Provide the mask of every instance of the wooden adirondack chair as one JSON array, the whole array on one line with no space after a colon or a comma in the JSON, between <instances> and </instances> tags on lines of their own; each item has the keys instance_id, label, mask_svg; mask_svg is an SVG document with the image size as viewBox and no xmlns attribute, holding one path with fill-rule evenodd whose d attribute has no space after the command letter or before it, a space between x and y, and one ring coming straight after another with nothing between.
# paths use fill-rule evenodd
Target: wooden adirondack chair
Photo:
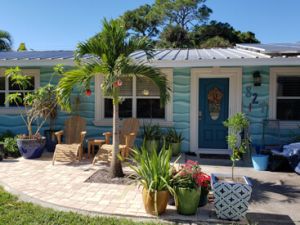
<instances>
[{"instance_id":1,"label":"wooden adirondack chair","mask_svg":"<svg viewBox=\"0 0 300 225\"><path fill-rule=\"evenodd\" d=\"M83 152L83 150L82 146L84 138L86 134L86 121L82 118L79 116L72 116L72 117L66 120L64 126L64 130L59 131L55 133L56 137L57 137L58 143L56 146L55 151L53 157L53 166L55 161L74 161L77 159L81 160ZM64 143L62 143L62 135L64 138Z\"/></svg>"},{"instance_id":2,"label":"wooden adirondack chair","mask_svg":"<svg viewBox=\"0 0 300 225\"><path fill-rule=\"evenodd\" d=\"M134 118L127 118L129 119L124 119L122 127L120 131L120 137L119 135L120 140L120 144L119 146L121 154L124 158L128 157L131 148L132 148L139 129L139 123L138 119ZM98 160L110 161L113 149L113 145L111 144L103 144L100 148L93 161L93 166ZM110 132L106 132L102 134L104 135L106 140L110 138L113 134Z\"/></svg>"}]
</instances>

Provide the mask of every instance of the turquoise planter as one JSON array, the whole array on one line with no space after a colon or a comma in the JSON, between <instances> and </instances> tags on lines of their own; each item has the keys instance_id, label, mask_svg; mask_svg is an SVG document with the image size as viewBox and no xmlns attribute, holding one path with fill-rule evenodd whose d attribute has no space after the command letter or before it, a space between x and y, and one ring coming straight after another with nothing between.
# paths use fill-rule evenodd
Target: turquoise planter
<instances>
[{"instance_id":1,"label":"turquoise planter","mask_svg":"<svg viewBox=\"0 0 300 225\"><path fill-rule=\"evenodd\" d=\"M253 155L252 157L252 161L254 169L259 171L263 171L267 170L268 165L268 161L269 157L268 155Z\"/></svg>"},{"instance_id":2,"label":"turquoise planter","mask_svg":"<svg viewBox=\"0 0 300 225\"><path fill-rule=\"evenodd\" d=\"M184 215L194 215L197 211L198 206L200 198L201 193L201 189L194 189L180 188L176 188L175 191L176 194L175 201L176 206L177 210L178 213Z\"/></svg>"}]
</instances>

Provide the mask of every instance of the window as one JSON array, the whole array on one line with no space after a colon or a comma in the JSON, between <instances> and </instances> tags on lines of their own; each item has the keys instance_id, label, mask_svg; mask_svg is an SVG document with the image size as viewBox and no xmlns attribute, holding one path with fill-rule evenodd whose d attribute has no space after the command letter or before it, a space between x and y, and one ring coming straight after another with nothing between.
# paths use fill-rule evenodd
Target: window
<instances>
[{"instance_id":1,"label":"window","mask_svg":"<svg viewBox=\"0 0 300 225\"><path fill-rule=\"evenodd\" d=\"M35 69L22 69L23 73L31 77L30 82L31 83L26 90L21 90L18 86L13 84L13 83L9 78L4 76L5 69L0 69L0 112L3 112L3 110L11 108L15 108L16 104L14 103L9 103L4 101L9 94L19 92L23 97L25 93L34 91L39 85L39 70ZM22 104L23 103L19 104L22 105Z\"/></svg>"},{"instance_id":2,"label":"window","mask_svg":"<svg viewBox=\"0 0 300 225\"><path fill-rule=\"evenodd\" d=\"M295 121L300 120L300 67L275 67L270 69L270 85L269 108L269 119L277 119L282 121L281 125L292 126L288 121Z\"/></svg>"},{"instance_id":3,"label":"window","mask_svg":"<svg viewBox=\"0 0 300 225\"><path fill-rule=\"evenodd\" d=\"M130 78L122 79L123 84L120 89L120 95L122 99L122 102L119 106L119 114L120 118L133 117L144 119L144 118L153 119L165 119L165 108L160 106L159 90L155 84L148 78L138 78ZM112 99L105 97L104 100L104 118L112 118L113 114L113 110Z\"/></svg>"},{"instance_id":4,"label":"window","mask_svg":"<svg viewBox=\"0 0 300 225\"><path fill-rule=\"evenodd\" d=\"M277 113L277 119L282 120L300 120L300 73L299 76L277 76L277 110L276 115Z\"/></svg>"},{"instance_id":5,"label":"window","mask_svg":"<svg viewBox=\"0 0 300 225\"><path fill-rule=\"evenodd\" d=\"M119 105L119 114L120 118L133 117L140 119L141 124L145 123L149 123L151 121L154 123L158 123L163 126L173 126L172 117L172 92L171 95L171 100L163 107L160 106L160 93L157 87L150 79L146 78L138 77L132 78L122 79L123 84L120 89L120 95L122 99L122 103ZM110 126L113 112L112 98L104 96L100 87L103 77L99 75L95 80L95 100L96 104L95 109L95 119L94 124L100 126ZM172 76L173 70L168 68L169 69L161 69L164 74L166 74L169 84L172 89Z\"/></svg>"}]
</instances>

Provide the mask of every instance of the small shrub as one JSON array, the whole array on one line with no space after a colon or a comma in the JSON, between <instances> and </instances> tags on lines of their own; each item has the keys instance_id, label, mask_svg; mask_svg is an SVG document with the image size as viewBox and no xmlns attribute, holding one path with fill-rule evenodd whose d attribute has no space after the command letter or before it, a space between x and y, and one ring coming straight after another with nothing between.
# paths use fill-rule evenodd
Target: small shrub
<instances>
[{"instance_id":1,"label":"small shrub","mask_svg":"<svg viewBox=\"0 0 300 225\"><path fill-rule=\"evenodd\" d=\"M8 137L6 139L5 137L3 144L4 142L4 150L6 155L10 156L15 158L20 157L20 153L18 149L16 138Z\"/></svg>"}]
</instances>

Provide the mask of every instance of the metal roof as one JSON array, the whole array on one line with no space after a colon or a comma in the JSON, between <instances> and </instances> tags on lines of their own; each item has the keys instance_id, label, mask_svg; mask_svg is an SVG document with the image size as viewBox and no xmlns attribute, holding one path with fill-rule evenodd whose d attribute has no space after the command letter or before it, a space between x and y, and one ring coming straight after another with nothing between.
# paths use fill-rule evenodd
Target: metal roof
<instances>
[{"instance_id":1,"label":"metal roof","mask_svg":"<svg viewBox=\"0 0 300 225\"><path fill-rule=\"evenodd\" d=\"M273 45L269 44L239 44L232 48L191 49L156 49L154 52L154 57L149 61L148 60L144 51L137 51L131 54L132 60L149 62L158 67L180 67L185 66L189 67L200 66L232 66L255 65L300 65L300 43L295 44L277 44ZM51 66L60 63L71 66L74 66L74 51L62 51L31 51L17 52L13 51L5 52L7 51L0 52L0 66L12 66L16 65L23 66ZM86 54L85 59L91 58L92 57ZM283 52L289 52L289 54L283 54Z\"/></svg>"},{"instance_id":2,"label":"metal roof","mask_svg":"<svg viewBox=\"0 0 300 225\"><path fill-rule=\"evenodd\" d=\"M260 53L234 48L214 48L212 49L159 49L154 51L154 58L151 60L163 60L172 60L176 61L180 60L197 60L220 59L232 59L255 58L268 58L269 56ZM0 60L42 60L46 59L50 60L59 59L74 59L74 51L30 51L18 52L12 51L8 52L2 51L4 52L0 52ZM144 51L138 51L131 54L131 57L136 60L146 60L146 55ZM88 59L88 56L84 57Z\"/></svg>"},{"instance_id":3,"label":"metal roof","mask_svg":"<svg viewBox=\"0 0 300 225\"><path fill-rule=\"evenodd\" d=\"M230 59L243 59L247 58L251 59L256 58L269 58L270 56L256 52L248 51L243 49L231 48L214 48L210 49L167 49L155 50L154 55L152 61L185 61L204 60L225 59L223 60ZM130 56L136 60L146 60L146 55L144 51L137 51Z\"/></svg>"},{"instance_id":4,"label":"metal roof","mask_svg":"<svg viewBox=\"0 0 300 225\"><path fill-rule=\"evenodd\" d=\"M74 52L72 51L24 51L20 52L12 51L5 52L7 51L0 51L0 60L30 60L53 59L74 59Z\"/></svg>"},{"instance_id":5,"label":"metal roof","mask_svg":"<svg viewBox=\"0 0 300 225\"><path fill-rule=\"evenodd\" d=\"M300 43L276 43L272 44L237 44L236 47L240 49L243 49L255 52L258 52L270 55L300 55Z\"/></svg>"}]
</instances>

